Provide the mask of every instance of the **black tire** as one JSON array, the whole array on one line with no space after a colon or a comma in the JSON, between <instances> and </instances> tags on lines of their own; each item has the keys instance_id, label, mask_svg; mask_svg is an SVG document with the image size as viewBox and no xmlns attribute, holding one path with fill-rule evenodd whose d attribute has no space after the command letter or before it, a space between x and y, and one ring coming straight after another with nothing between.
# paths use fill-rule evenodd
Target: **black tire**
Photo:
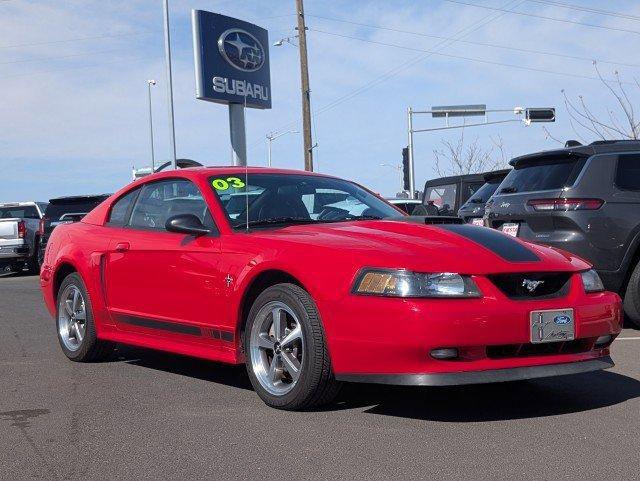
<instances>
[{"instance_id":1,"label":"black tire","mask_svg":"<svg viewBox=\"0 0 640 481\"><path fill-rule=\"evenodd\" d=\"M103 360L111 354L115 346L113 342L102 341L97 338L96 334L91 301L89 294L82 279L78 273L71 273L63 280L59 289L56 301L56 333L61 347L65 355L71 360L77 362L93 362ZM67 287L72 285L79 289L84 299L85 304L86 320L85 335L77 350L70 350L65 345L61 337L59 325L60 321L60 315L59 311L61 302L61 298Z\"/></svg>"},{"instance_id":2,"label":"black tire","mask_svg":"<svg viewBox=\"0 0 640 481\"><path fill-rule=\"evenodd\" d=\"M40 260L39 252L40 248L39 243L39 239L37 236L34 240L34 247L32 255L28 262L29 274L39 274L41 265Z\"/></svg>"},{"instance_id":3,"label":"black tire","mask_svg":"<svg viewBox=\"0 0 640 481\"><path fill-rule=\"evenodd\" d=\"M630 277L625 294L624 301L624 310L627 317L636 327L640 328L640 262L638 262L635 267Z\"/></svg>"},{"instance_id":4,"label":"black tire","mask_svg":"<svg viewBox=\"0 0 640 481\"><path fill-rule=\"evenodd\" d=\"M277 409L290 410L305 410L315 408L329 403L335 399L342 385L334 377L328 352L323 328L317 308L311 296L302 288L294 284L282 283L268 288L260 294L253 304L249 312L243 339L245 350L246 366L249 377L255 391L266 404ZM282 395L274 395L268 392L261 384L253 370L250 353L251 331L257 315L261 308L271 301L279 301L287 305L296 315L300 321L305 348L304 355L300 370L300 375L297 382L291 391Z\"/></svg>"}]
</instances>

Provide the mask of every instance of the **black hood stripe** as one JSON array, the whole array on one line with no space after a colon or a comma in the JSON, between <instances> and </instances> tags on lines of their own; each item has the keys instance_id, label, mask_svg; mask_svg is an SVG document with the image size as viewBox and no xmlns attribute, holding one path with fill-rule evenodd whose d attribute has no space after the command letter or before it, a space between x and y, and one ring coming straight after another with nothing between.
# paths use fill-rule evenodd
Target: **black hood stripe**
<instances>
[{"instance_id":1,"label":"black hood stripe","mask_svg":"<svg viewBox=\"0 0 640 481\"><path fill-rule=\"evenodd\" d=\"M439 225L438 228L446 230L462 236L490 250L507 261L516 262L535 262L541 260L535 253L519 242L509 236L490 228L470 225Z\"/></svg>"}]
</instances>

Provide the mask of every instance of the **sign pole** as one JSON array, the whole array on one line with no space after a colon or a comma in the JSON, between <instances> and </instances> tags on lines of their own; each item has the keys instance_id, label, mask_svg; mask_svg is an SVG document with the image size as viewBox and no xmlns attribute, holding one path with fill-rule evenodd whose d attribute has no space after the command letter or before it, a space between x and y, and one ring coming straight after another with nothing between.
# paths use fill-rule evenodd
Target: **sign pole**
<instances>
[{"instance_id":1,"label":"sign pole","mask_svg":"<svg viewBox=\"0 0 640 481\"><path fill-rule=\"evenodd\" d=\"M229 115L230 137L232 149L233 165L238 166L247 166L246 143L245 118L244 104L230 103L228 107L229 109Z\"/></svg>"}]
</instances>

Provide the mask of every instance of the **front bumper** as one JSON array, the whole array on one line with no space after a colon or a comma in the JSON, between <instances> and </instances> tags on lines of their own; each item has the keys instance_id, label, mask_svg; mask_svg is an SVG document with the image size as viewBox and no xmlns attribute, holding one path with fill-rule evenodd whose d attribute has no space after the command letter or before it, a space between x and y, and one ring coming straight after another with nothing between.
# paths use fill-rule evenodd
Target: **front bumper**
<instances>
[{"instance_id":1,"label":"front bumper","mask_svg":"<svg viewBox=\"0 0 640 481\"><path fill-rule=\"evenodd\" d=\"M611 357L605 356L598 359L567 363L492 370L468 372L464 372L412 374L346 374L336 375L336 379L341 381L413 386L446 386L503 382L567 375L589 372L611 368L615 365Z\"/></svg>"},{"instance_id":2,"label":"front bumper","mask_svg":"<svg viewBox=\"0 0 640 481\"><path fill-rule=\"evenodd\" d=\"M374 381L388 376L393 384L402 383L397 377L407 375L427 383L450 383L438 379L449 379L450 374L457 379L453 384L459 384L465 373L482 383L486 372L499 373L504 370L525 369L514 373L529 377L536 372L549 372L558 366L607 359L610 354L609 343L596 344L598 338L609 334L613 340L622 330L622 304L618 295L610 292L585 294L579 275L574 274L568 294L561 297L549 299L515 300L508 298L484 276L474 277L484 297L477 299L398 299L369 296L349 296L329 302L317 301L323 322L335 377L355 379L360 376L373 376ZM574 309L575 327L575 341L531 344L530 311L567 308ZM456 359L436 359L431 356L431 350L454 348L460 353Z\"/></svg>"}]
</instances>

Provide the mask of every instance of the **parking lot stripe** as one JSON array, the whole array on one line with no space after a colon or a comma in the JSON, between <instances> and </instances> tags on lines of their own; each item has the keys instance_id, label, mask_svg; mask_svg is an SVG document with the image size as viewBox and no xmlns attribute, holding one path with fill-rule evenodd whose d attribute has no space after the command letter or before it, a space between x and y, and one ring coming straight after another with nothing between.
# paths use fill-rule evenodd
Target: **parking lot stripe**
<instances>
[{"instance_id":1,"label":"parking lot stripe","mask_svg":"<svg viewBox=\"0 0 640 481\"><path fill-rule=\"evenodd\" d=\"M640 340L640 337L619 337L615 340Z\"/></svg>"}]
</instances>

